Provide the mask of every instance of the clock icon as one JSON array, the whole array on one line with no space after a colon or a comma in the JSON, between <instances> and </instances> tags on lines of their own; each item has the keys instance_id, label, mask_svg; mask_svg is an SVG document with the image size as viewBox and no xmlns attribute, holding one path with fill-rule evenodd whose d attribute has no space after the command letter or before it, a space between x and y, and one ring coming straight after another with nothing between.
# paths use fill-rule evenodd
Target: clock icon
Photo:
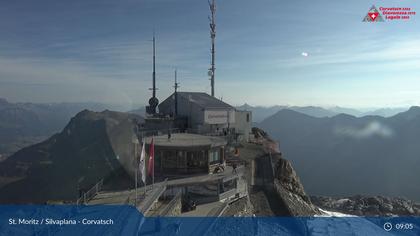
<instances>
[{"instance_id":1,"label":"clock icon","mask_svg":"<svg viewBox=\"0 0 420 236\"><path fill-rule=\"evenodd\" d=\"M383 225L384 230L387 231L391 231L393 227L391 223L387 222Z\"/></svg>"}]
</instances>

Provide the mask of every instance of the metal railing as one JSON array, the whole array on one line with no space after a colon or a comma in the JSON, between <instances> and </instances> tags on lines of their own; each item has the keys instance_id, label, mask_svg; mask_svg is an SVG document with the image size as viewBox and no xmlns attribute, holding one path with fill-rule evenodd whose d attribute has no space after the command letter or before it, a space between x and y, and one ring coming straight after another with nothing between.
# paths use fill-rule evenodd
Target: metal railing
<instances>
[{"instance_id":1,"label":"metal railing","mask_svg":"<svg viewBox=\"0 0 420 236\"><path fill-rule=\"evenodd\" d=\"M94 197L96 196L98 192L102 190L104 180L102 178L100 181L96 183L93 187L86 192L83 193L83 194L76 202L77 205L84 204L85 204L89 201Z\"/></svg>"},{"instance_id":2,"label":"metal railing","mask_svg":"<svg viewBox=\"0 0 420 236\"><path fill-rule=\"evenodd\" d=\"M164 135L168 134L168 132L172 134L177 133L190 133L186 130L185 130L177 128L171 128L169 129L141 129L136 132L138 132L138 136L143 137L148 137L155 136Z\"/></svg>"},{"instance_id":3,"label":"metal railing","mask_svg":"<svg viewBox=\"0 0 420 236\"><path fill-rule=\"evenodd\" d=\"M181 201L182 193L183 192L179 191L178 192L174 197L168 204L165 208L161 213L160 215L162 216L166 216L170 213L169 212L173 211L176 206L176 203L177 205L178 201Z\"/></svg>"},{"instance_id":4,"label":"metal railing","mask_svg":"<svg viewBox=\"0 0 420 236\"><path fill-rule=\"evenodd\" d=\"M236 195L237 191L237 189L235 188L230 190L229 190L225 192L219 194L219 200L222 200L227 199L231 197Z\"/></svg>"},{"instance_id":5,"label":"metal railing","mask_svg":"<svg viewBox=\"0 0 420 236\"><path fill-rule=\"evenodd\" d=\"M167 129L139 129L137 132L140 137L148 137L152 136L165 135L169 133L174 134L179 133L198 134L206 136L227 137L234 139L235 133L234 129L227 133L225 133L221 131L215 132L217 131L211 132L205 132L201 131L198 129L187 128L183 129L177 128L171 128Z\"/></svg>"},{"instance_id":6,"label":"metal railing","mask_svg":"<svg viewBox=\"0 0 420 236\"><path fill-rule=\"evenodd\" d=\"M167 183L168 179L166 178L162 183L156 184L155 182L155 187L152 191L152 195L150 196L146 196L142 203L139 204L141 205L137 207L144 215L150 210L154 203L162 194L166 189L167 187Z\"/></svg>"}]
</instances>

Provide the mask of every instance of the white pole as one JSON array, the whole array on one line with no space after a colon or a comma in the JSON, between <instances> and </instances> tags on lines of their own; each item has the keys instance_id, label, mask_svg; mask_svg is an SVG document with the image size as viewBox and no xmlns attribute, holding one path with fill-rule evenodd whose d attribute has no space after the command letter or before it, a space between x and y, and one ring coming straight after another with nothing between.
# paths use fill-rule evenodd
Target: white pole
<instances>
[{"instance_id":1,"label":"white pole","mask_svg":"<svg viewBox=\"0 0 420 236\"><path fill-rule=\"evenodd\" d=\"M146 196L147 187L146 182L146 164L145 159L146 161L145 154L145 153L142 154L144 155L144 159L143 162L144 162L143 166L143 170L141 170L142 172L142 179L144 186L144 199ZM142 147L143 147L144 147L145 143L144 142L146 141L144 137L144 135L142 135ZM143 149L143 148L142 149L142 153L143 151Z\"/></svg>"},{"instance_id":2,"label":"white pole","mask_svg":"<svg viewBox=\"0 0 420 236\"><path fill-rule=\"evenodd\" d=\"M137 190L138 174L138 167L136 167L135 172L135 205L137 208L137 195L138 197L137 193L138 195Z\"/></svg>"},{"instance_id":3,"label":"white pole","mask_svg":"<svg viewBox=\"0 0 420 236\"><path fill-rule=\"evenodd\" d=\"M147 186L145 181L144 183L144 198L146 195L146 191L147 189L146 188Z\"/></svg>"},{"instance_id":4,"label":"white pole","mask_svg":"<svg viewBox=\"0 0 420 236\"><path fill-rule=\"evenodd\" d=\"M152 136L153 144L153 161L152 165L153 163L153 168L152 172L153 170L152 177L152 190L154 186L154 182L155 166L155 155L156 157L155 152L155 143L154 136Z\"/></svg>"},{"instance_id":5,"label":"white pole","mask_svg":"<svg viewBox=\"0 0 420 236\"><path fill-rule=\"evenodd\" d=\"M138 171L139 165L137 159L137 147L135 142L134 144L134 152L135 166L136 164L135 171L135 206L137 206L137 199L138 195L137 191L138 183Z\"/></svg>"},{"instance_id":6,"label":"white pole","mask_svg":"<svg viewBox=\"0 0 420 236\"><path fill-rule=\"evenodd\" d=\"M146 140L144 137L144 134L142 134L141 143L142 148L141 149L141 155L143 158L143 164L141 172L141 181L143 182L144 192L144 196L142 197L146 198L146 175L147 177L146 168L146 161L145 152L144 148ZM141 157L140 158L141 160ZM140 169L140 166L139 167Z\"/></svg>"}]
</instances>

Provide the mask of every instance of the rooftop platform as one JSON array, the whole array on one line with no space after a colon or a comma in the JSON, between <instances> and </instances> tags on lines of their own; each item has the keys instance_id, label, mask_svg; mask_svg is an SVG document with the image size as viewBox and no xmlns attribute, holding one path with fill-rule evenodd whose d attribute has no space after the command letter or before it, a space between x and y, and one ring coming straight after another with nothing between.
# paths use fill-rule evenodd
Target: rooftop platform
<instances>
[{"instance_id":1,"label":"rooftop platform","mask_svg":"<svg viewBox=\"0 0 420 236\"><path fill-rule=\"evenodd\" d=\"M153 136L155 146L180 148L185 147L201 147L205 146L210 147L216 147L226 145L227 143L226 139L222 137L201 135L188 133L172 133L170 139L168 139L168 135ZM152 137L149 137L145 139L146 144L150 144Z\"/></svg>"}]
</instances>

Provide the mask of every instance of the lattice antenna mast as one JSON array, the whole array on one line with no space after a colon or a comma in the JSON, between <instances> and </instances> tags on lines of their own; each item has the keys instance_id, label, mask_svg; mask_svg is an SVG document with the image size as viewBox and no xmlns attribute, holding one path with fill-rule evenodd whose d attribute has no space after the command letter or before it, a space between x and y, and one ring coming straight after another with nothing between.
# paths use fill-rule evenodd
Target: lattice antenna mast
<instances>
[{"instance_id":1,"label":"lattice antenna mast","mask_svg":"<svg viewBox=\"0 0 420 236\"><path fill-rule=\"evenodd\" d=\"M209 16L210 26L211 46L211 69L210 67L209 72L211 83L211 96L215 96L214 94L215 74L215 44L216 30L215 17L216 7L215 0L208 0L209 8L210 6L211 15Z\"/></svg>"}]
</instances>

